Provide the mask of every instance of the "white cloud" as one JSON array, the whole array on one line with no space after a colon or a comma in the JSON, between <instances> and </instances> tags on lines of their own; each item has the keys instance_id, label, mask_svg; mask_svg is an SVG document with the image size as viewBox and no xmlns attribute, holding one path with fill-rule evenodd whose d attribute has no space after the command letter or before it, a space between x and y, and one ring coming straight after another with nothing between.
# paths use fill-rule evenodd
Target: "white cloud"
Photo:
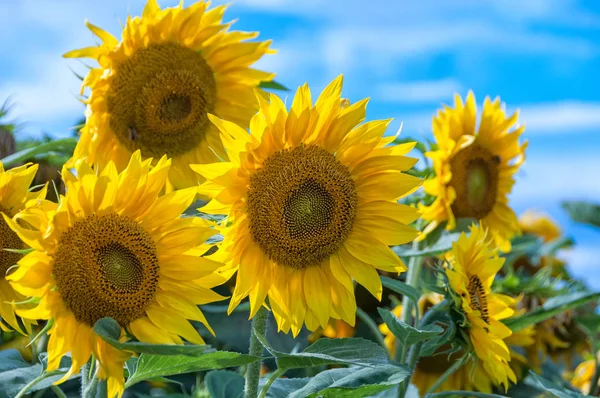
<instances>
[{"instance_id":1,"label":"white cloud","mask_svg":"<svg viewBox=\"0 0 600 398\"><path fill-rule=\"evenodd\" d=\"M56 128L57 123L68 119L72 124L83 114L84 108L75 95L79 93L81 82L68 67L68 62L54 54L35 54L35 62L41 65L34 75L11 80L8 85L3 86L1 96L10 96L10 101L15 103L14 115L20 120L24 122L24 127L27 133L33 133L38 134L42 131L46 131L50 128ZM54 133L65 135L69 131L50 131Z\"/></svg>"},{"instance_id":2,"label":"white cloud","mask_svg":"<svg viewBox=\"0 0 600 398\"><path fill-rule=\"evenodd\" d=\"M526 130L527 134L570 134L577 132L596 130L600 133L600 102L564 101L556 102L527 105L521 107L520 119L526 126Z\"/></svg>"},{"instance_id":3,"label":"white cloud","mask_svg":"<svg viewBox=\"0 0 600 398\"><path fill-rule=\"evenodd\" d=\"M435 80L412 81L397 83L388 83L378 86L375 91L374 98L381 101L401 103L439 103L451 99L454 93L463 91L463 87L457 80L450 78L445 79Z\"/></svg>"},{"instance_id":4,"label":"white cloud","mask_svg":"<svg viewBox=\"0 0 600 398\"><path fill-rule=\"evenodd\" d=\"M511 198L511 203L520 207L533 207L550 202L554 204L565 199L600 200L600 185L593 182L589 177L590 170L600 170L600 159L595 153L588 151L555 152L557 153L547 152L540 156L532 156L528 157L517 177Z\"/></svg>"},{"instance_id":5,"label":"white cloud","mask_svg":"<svg viewBox=\"0 0 600 398\"><path fill-rule=\"evenodd\" d=\"M494 21L483 22L466 19L455 21L443 21L432 23L415 25L408 21L404 24L370 26L362 25L332 27L322 33L322 54L329 68L337 69L363 65L368 68L385 68L394 63L429 57L451 51L457 55L464 54L470 56L476 50L484 54L491 51L496 54L555 55L588 59L600 52L597 45L585 39L563 37L550 34L530 32L526 30L507 31L505 26L501 26Z\"/></svg>"}]
</instances>

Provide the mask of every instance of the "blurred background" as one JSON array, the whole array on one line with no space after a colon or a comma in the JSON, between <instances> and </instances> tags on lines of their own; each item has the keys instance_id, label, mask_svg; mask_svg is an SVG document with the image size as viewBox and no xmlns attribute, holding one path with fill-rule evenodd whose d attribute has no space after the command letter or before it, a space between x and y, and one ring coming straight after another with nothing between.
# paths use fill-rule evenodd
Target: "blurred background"
<instances>
[{"instance_id":1,"label":"blurred background","mask_svg":"<svg viewBox=\"0 0 600 398\"><path fill-rule=\"evenodd\" d=\"M545 212L559 222L565 233L575 240L576 246L563 254L573 274L584 278L592 287L600 288L600 231L570 221L560 205L561 200L588 200L600 203L600 53L600 2L592 0L490 0L483 2L475 0L405 2L394 0L363 2L356 0L236 0L229 8L225 20L240 18L233 29L261 32L261 39L272 38L279 53L267 57L259 63L258 68L278 73L276 80L292 89L307 81L315 94L341 72L345 75L344 95L353 101L370 96L368 119L395 118L389 133L394 133L404 121L402 136L423 140L431 138L431 118L442 103L452 104L454 92L464 97L469 89L474 90L479 106L486 95L502 97L509 111L521 109L520 121L526 125L525 136L530 141L526 162L519 175L510 201L518 214L529 208ZM83 24L86 19L118 36L121 22L129 15L140 16L145 0L72 1L0 0L0 103L7 99L13 104L7 119L19 124L17 139L40 138L45 134L58 138L73 135L72 127L81 121L84 108L77 98L81 82L72 71L84 76L88 67L79 61L62 59L61 55L72 49L93 45L96 39ZM178 2L162 0L161 6L172 6Z\"/></svg>"}]
</instances>

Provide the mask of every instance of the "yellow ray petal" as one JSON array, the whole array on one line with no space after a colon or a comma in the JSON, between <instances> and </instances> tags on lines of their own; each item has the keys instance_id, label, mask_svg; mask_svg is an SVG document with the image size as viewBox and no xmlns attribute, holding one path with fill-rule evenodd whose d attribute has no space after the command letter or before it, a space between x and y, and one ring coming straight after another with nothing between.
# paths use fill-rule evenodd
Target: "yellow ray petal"
<instances>
[{"instance_id":1,"label":"yellow ray petal","mask_svg":"<svg viewBox=\"0 0 600 398\"><path fill-rule=\"evenodd\" d=\"M312 266L304 269L304 295L308 309L315 315L321 327L325 328L329 320L331 308L331 304L330 289L327 276L321 269L320 266Z\"/></svg>"}]
</instances>

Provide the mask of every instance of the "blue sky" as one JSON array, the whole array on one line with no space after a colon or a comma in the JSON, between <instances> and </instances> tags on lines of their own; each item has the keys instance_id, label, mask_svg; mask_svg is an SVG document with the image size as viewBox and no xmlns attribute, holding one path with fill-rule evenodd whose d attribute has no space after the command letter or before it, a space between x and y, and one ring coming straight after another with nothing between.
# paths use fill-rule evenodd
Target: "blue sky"
<instances>
[{"instance_id":1,"label":"blue sky","mask_svg":"<svg viewBox=\"0 0 600 398\"><path fill-rule=\"evenodd\" d=\"M600 2L567 0L475 0L406 2L394 0L367 2L352 0L242 0L233 2L226 15L230 19L240 18L234 28L261 32L261 38L272 38L279 53L261 60L259 67L278 73L277 80L293 88L307 81L316 93L340 72L345 75L344 95L353 101L371 96L368 113L370 119L394 117L393 131L404 121L403 135L422 139L430 137L431 117L442 103L450 103L454 91L464 95L472 88L480 104L486 95L500 96L510 110L519 108L529 143L528 156L511 197L511 204L520 212L532 208L550 213L577 242L577 248L565 254L575 274L584 277L595 287L600 288L600 231L570 222L558 204L564 199L582 199L600 201L600 78ZM69 68L84 74L86 69L79 61L62 59L61 54L71 49L91 45L95 39L83 24L85 18L119 36L120 24L128 14L140 15L144 1L0 0L0 102L9 96L17 104L11 116L24 123L23 134L35 136L45 132L64 137L84 110L75 97L80 84ZM161 1L162 6L174 5L173 1Z\"/></svg>"}]
</instances>

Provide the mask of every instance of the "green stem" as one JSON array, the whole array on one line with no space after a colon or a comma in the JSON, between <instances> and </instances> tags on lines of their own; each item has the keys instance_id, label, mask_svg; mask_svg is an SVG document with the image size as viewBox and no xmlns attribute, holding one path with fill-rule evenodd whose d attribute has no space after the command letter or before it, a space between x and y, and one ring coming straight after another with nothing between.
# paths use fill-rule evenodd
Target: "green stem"
<instances>
[{"instance_id":1,"label":"green stem","mask_svg":"<svg viewBox=\"0 0 600 398\"><path fill-rule=\"evenodd\" d=\"M407 277L406 283L410 286L417 288L420 269L423 262L423 258L419 256L409 258ZM402 302L402 309L401 320L408 325L412 325L412 301L406 296L404 296ZM398 362L404 362L407 352L407 347L398 345L394 358ZM419 246L419 242L413 241L413 249L418 250ZM418 326L416 318L414 327Z\"/></svg>"},{"instance_id":2,"label":"green stem","mask_svg":"<svg viewBox=\"0 0 600 398\"><path fill-rule=\"evenodd\" d=\"M57 386L55 385L51 385L51 387L50 387L55 394L58 398L67 398L66 394Z\"/></svg>"},{"instance_id":3,"label":"green stem","mask_svg":"<svg viewBox=\"0 0 600 398\"><path fill-rule=\"evenodd\" d=\"M433 394L448 378L464 365L468 358L468 354L465 354L449 368L447 369L441 377L437 379L433 386L427 391L427 394Z\"/></svg>"},{"instance_id":4,"label":"green stem","mask_svg":"<svg viewBox=\"0 0 600 398\"><path fill-rule=\"evenodd\" d=\"M41 375L34 379L22 388L19 392L14 398L22 398L34 385L47 378L50 377L60 374L64 374L65 372L58 370L53 370L55 371L48 372Z\"/></svg>"},{"instance_id":5,"label":"green stem","mask_svg":"<svg viewBox=\"0 0 600 398\"><path fill-rule=\"evenodd\" d=\"M81 379L80 377L81 389L81 394L82 398L85 398L85 391L89 383L89 374L91 366L90 360L81 367L80 371Z\"/></svg>"},{"instance_id":6,"label":"green stem","mask_svg":"<svg viewBox=\"0 0 600 398\"><path fill-rule=\"evenodd\" d=\"M35 364L39 362L39 355L38 348L37 344L33 343L35 344L31 344L32 358L31 362L33 363L31 364ZM33 337L34 337L31 333L29 336L30 342Z\"/></svg>"},{"instance_id":7,"label":"green stem","mask_svg":"<svg viewBox=\"0 0 600 398\"><path fill-rule=\"evenodd\" d=\"M99 389L98 367L90 380L88 373L88 382L84 388L82 383L82 398L94 398L97 396L97 392ZM100 397L105 398L101 394ZM83 378L83 372L82 375Z\"/></svg>"},{"instance_id":8,"label":"green stem","mask_svg":"<svg viewBox=\"0 0 600 398\"><path fill-rule=\"evenodd\" d=\"M261 307L252 320L252 329L250 338L249 355L261 357L264 348L256 336L264 337L266 332L267 310L263 307ZM247 398L257 398L258 394L258 387L260 375L261 361L248 364L246 371L244 397Z\"/></svg>"},{"instance_id":9,"label":"green stem","mask_svg":"<svg viewBox=\"0 0 600 398\"><path fill-rule=\"evenodd\" d=\"M361 308L357 307L357 316L369 327L377 341L383 348L387 350L383 335L381 333L377 325L373 319L365 312Z\"/></svg>"},{"instance_id":10,"label":"green stem","mask_svg":"<svg viewBox=\"0 0 600 398\"><path fill-rule=\"evenodd\" d=\"M107 380L102 380L97 383L97 393L93 396L89 398L93 398L97 397L101 398L113 398L108 396Z\"/></svg>"},{"instance_id":11,"label":"green stem","mask_svg":"<svg viewBox=\"0 0 600 398\"><path fill-rule=\"evenodd\" d=\"M417 288L420 269L423 262L423 258L419 256L416 256L409 259L406 281L407 285ZM403 296L401 320L408 325L412 325L412 302L407 296ZM406 359L407 349L406 345L397 344L394 356L395 361L404 363L405 359ZM398 386L398 398L403 398L406 392L408 385L408 381L406 380ZM415 240L412 245L414 250L419 250L419 243ZM418 316L416 317L414 327L418 327ZM415 309L418 313L418 308Z\"/></svg>"},{"instance_id":12,"label":"green stem","mask_svg":"<svg viewBox=\"0 0 600 398\"><path fill-rule=\"evenodd\" d=\"M277 369L276 371L272 373L266 383L261 390L259 398L265 398L268 391L271 386L276 379L285 373L285 370L281 369Z\"/></svg>"},{"instance_id":13,"label":"green stem","mask_svg":"<svg viewBox=\"0 0 600 398\"><path fill-rule=\"evenodd\" d=\"M407 365L413 374L417 363L420 356L420 352L424 342L420 342L412 346L407 360ZM434 315L436 311L443 307L447 305L447 301L443 300L441 303L437 304L431 308L427 312L420 323L420 326L425 326L429 324L433 315ZM406 393L410 380L411 379L405 379L400 385L398 391L398 397L403 397Z\"/></svg>"}]
</instances>

